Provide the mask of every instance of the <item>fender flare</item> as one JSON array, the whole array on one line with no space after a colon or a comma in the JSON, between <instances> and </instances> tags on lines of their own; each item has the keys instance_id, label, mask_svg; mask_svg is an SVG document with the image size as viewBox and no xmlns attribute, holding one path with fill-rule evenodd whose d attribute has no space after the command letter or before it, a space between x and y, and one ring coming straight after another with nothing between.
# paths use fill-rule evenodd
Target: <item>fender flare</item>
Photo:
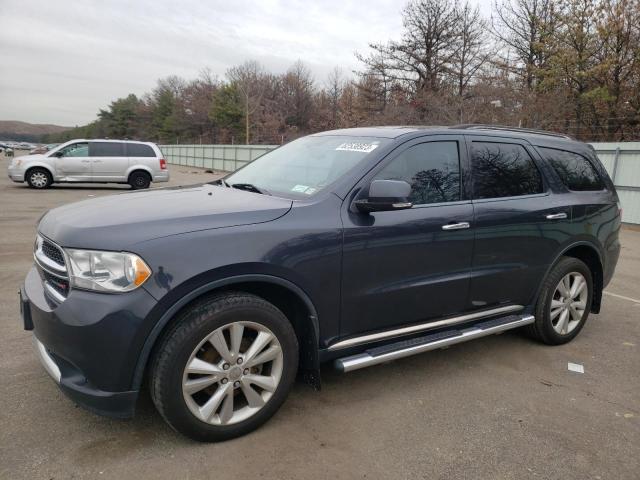
<instances>
[{"instance_id":1,"label":"fender flare","mask_svg":"<svg viewBox=\"0 0 640 480\"><path fill-rule=\"evenodd\" d=\"M161 316L152 329L146 339L137 361L132 382L132 390L140 390L145 370L153 348L167 325L177 312L191 301L210 291L226 286L248 282L262 282L275 284L288 289L298 296L304 302L310 313L309 318L313 326L312 334L314 339L312 355L317 366L319 365L318 354L319 328L317 311L310 298L300 287L288 280L275 276L263 274L245 274L225 278L206 283L191 291L172 304Z\"/></svg>"},{"instance_id":2,"label":"fender flare","mask_svg":"<svg viewBox=\"0 0 640 480\"><path fill-rule=\"evenodd\" d=\"M597 255L602 269L604 270L604 268L601 251L595 243L585 240L579 240L581 241L574 242L562 248L558 254L554 258L547 268L542 279L546 279L549 274L551 270L558 261L565 253L573 248L580 246L585 246L591 248ZM543 281L541 281L536 291L536 293L532 303L535 306L541 292L542 285Z\"/></svg>"}]
</instances>

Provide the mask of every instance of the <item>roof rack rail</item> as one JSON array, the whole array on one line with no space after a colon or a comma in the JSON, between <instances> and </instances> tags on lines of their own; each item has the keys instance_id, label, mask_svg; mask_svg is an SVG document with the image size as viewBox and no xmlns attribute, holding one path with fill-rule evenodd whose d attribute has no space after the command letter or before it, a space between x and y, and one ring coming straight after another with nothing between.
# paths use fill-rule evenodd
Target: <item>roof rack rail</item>
<instances>
[{"instance_id":1,"label":"roof rack rail","mask_svg":"<svg viewBox=\"0 0 640 480\"><path fill-rule=\"evenodd\" d=\"M449 127L451 128L475 130L486 130L507 131L536 134L550 136L572 140L574 139L569 135L537 129L505 126L500 125L480 124L462 124Z\"/></svg>"}]
</instances>

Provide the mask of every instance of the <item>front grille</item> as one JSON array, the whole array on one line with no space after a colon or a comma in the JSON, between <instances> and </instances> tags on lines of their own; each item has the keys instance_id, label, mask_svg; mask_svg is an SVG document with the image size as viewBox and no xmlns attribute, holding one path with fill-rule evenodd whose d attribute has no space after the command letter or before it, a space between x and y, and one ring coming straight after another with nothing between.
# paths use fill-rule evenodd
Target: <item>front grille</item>
<instances>
[{"instance_id":1,"label":"front grille","mask_svg":"<svg viewBox=\"0 0 640 480\"><path fill-rule=\"evenodd\" d=\"M65 266L65 261L64 256L60 248L55 245L49 241L43 238L41 248L44 255L56 263L62 266Z\"/></svg>"},{"instance_id":2,"label":"front grille","mask_svg":"<svg viewBox=\"0 0 640 480\"><path fill-rule=\"evenodd\" d=\"M68 296L69 288L69 281L66 279L58 277L47 272L43 270L42 273L43 273L44 281L48 284L57 292L64 297Z\"/></svg>"}]
</instances>

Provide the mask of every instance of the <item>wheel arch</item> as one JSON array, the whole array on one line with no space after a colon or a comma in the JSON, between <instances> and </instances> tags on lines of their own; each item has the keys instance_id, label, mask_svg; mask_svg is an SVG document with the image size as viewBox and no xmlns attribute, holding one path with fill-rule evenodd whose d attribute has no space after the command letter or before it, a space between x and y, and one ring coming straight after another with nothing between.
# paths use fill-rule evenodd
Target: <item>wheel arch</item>
<instances>
[{"instance_id":1,"label":"wheel arch","mask_svg":"<svg viewBox=\"0 0 640 480\"><path fill-rule=\"evenodd\" d=\"M583 261L589 268L591 272L594 285L591 313L600 313L604 277L603 276L603 266L602 255L597 246L590 242L586 241L580 241L568 245L559 252L550 265L545 274L545 278L562 257L572 257ZM536 300L540 293L539 289L536 296Z\"/></svg>"},{"instance_id":2,"label":"wheel arch","mask_svg":"<svg viewBox=\"0 0 640 480\"><path fill-rule=\"evenodd\" d=\"M131 166L127 169L126 174L127 183L129 181L132 174L138 171L144 172L150 176L150 180L153 181L153 177L154 177L152 169L144 165L137 164L132 166Z\"/></svg>"},{"instance_id":3,"label":"wheel arch","mask_svg":"<svg viewBox=\"0 0 640 480\"><path fill-rule=\"evenodd\" d=\"M50 176L52 182L54 181L55 177L55 175L51 167L45 164L39 163L35 163L37 164L30 165L26 169L24 173L24 181L27 181L28 173L35 169L41 169L47 171Z\"/></svg>"},{"instance_id":4,"label":"wheel arch","mask_svg":"<svg viewBox=\"0 0 640 480\"><path fill-rule=\"evenodd\" d=\"M280 309L290 321L296 333L300 347L299 370L305 375L305 380L316 388L320 388L319 359L319 329L317 312L309 296L298 286L288 280L276 276L261 274L245 274L209 282L191 291L172 304L162 315L156 323L145 341L136 365L132 385L132 390L139 390L141 386L155 347L159 344L164 334L168 332L180 312L202 297L214 293L228 291L241 291L254 294L270 302Z\"/></svg>"}]
</instances>

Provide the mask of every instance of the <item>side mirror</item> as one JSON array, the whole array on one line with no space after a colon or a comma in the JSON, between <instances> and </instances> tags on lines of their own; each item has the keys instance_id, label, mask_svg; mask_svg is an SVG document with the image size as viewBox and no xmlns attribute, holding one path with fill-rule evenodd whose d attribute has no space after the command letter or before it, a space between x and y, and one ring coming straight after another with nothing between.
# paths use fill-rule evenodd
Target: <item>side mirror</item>
<instances>
[{"instance_id":1,"label":"side mirror","mask_svg":"<svg viewBox=\"0 0 640 480\"><path fill-rule=\"evenodd\" d=\"M64 153L63 151L58 151L54 153L53 156L59 158L63 157Z\"/></svg>"},{"instance_id":2,"label":"side mirror","mask_svg":"<svg viewBox=\"0 0 640 480\"><path fill-rule=\"evenodd\" d=\"M381 211L387 211L407 209L412 208L412 203L407 201L412 187L406 182L401 180L375 180L371 182L369 189L369 198L355 201L356 208L361 212L366 213Z\"/></svg>"}]
</instances>

